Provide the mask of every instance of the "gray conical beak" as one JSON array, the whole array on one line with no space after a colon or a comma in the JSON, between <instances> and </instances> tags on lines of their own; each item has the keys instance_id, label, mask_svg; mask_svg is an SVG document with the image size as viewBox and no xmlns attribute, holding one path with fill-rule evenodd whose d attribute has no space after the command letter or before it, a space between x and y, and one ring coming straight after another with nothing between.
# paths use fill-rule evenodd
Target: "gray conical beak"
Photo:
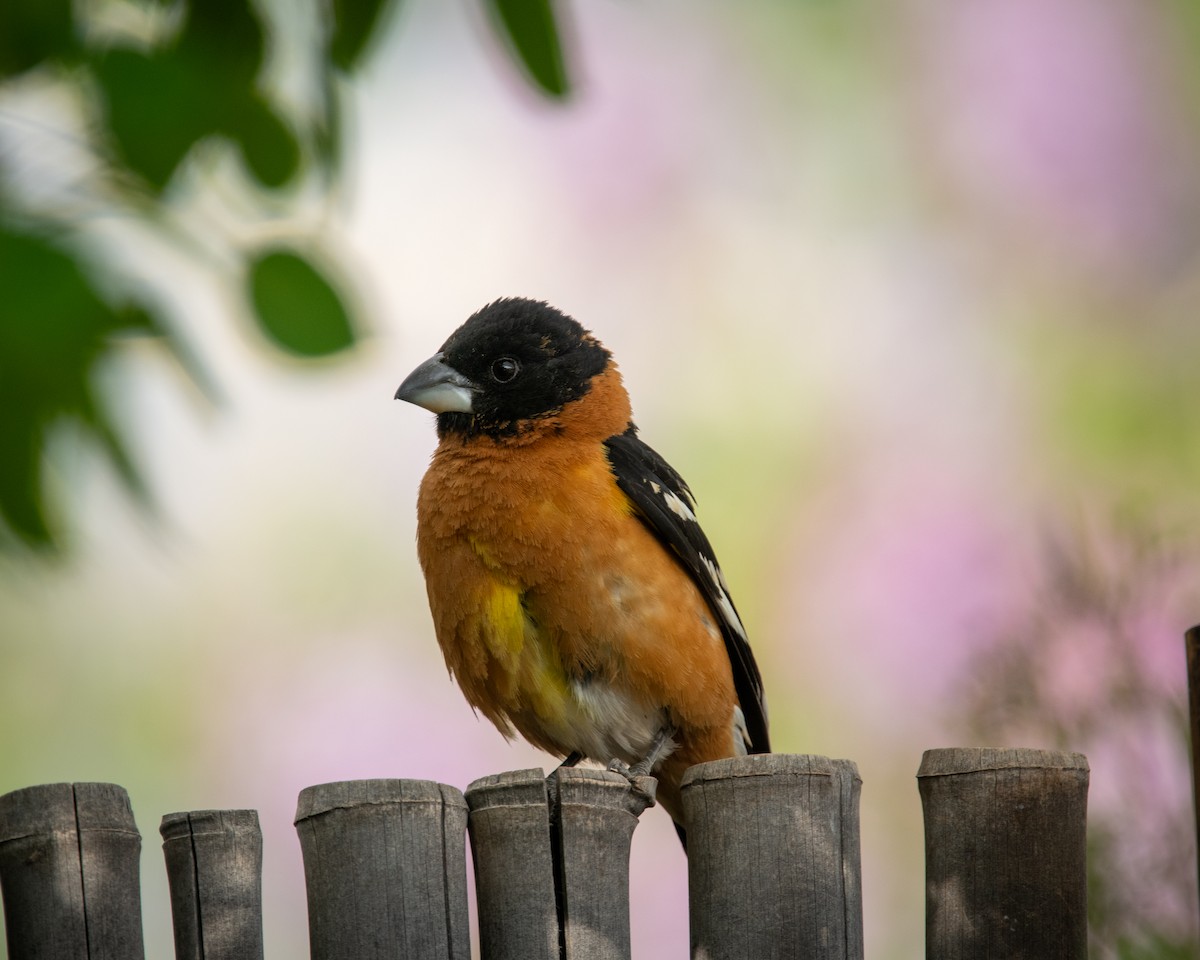
<instances>
[{"instance_id":1,"label":"gray conical beak","mask_svg":"<svg viewBox=\"0 0 1200 960\"><path fill-rule=\"evenodd\" d=\"M440 352L421 364L409 374L395 393L395 398L415 404L435 413L455 412L472 413L472 399L476 388L473 383L444 361L444 354Z\"/></svg>"}]
</instances>

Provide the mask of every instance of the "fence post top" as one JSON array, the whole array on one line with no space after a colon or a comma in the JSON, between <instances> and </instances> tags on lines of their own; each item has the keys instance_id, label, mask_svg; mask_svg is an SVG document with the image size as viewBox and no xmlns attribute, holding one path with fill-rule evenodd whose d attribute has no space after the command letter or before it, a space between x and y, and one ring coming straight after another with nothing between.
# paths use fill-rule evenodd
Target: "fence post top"
<instances>
[{"instance_id":1,"label":"fence post top","mask_svg":"<svg viewBox=\"0 0 1200 960\"><path fill-rule=\"evenodd\" d=\"M164 841L186 837L217 835L257 834L261 831L257 810L249 809L221 810L178 811L163 815L159 830Z\"/></svg>"},{"instance_id":2,"label":"fence post top","mask_svg":"<svg viewBox=\"0 0 1200 960\"><path fill-rule=\"evenodd\" d=\"M576 767L560 767L554 772L561 786L570 783L603 783L624 786L629 786L629 779L621 774L604 768L594 767L574 766Z\"/></svg>"},{"instance_id":3,"label":"fence post top","mask_svg":"<svg viewBox=\"0 0 1200 960\"><path fill-rule=\"evenodd\" d=\"M545 805L547 801L547 787L544 771L540 768L527 768L488 775L471 782L465 792L467 804L473 810L487 807L513 805Z\"/></svg>"},{"instance_id":4,"label":"fence post top","mask_svg":"<svg viewBox=\"0 0 1200 960\"><path fill-rule=\"evenodd\" d=\"M466 801L461 791L454 787L432 781L403 779L371 779L326 783L305 788L299 793L295 823L339 809L376 805L401 804L435 804L466 808Z\"/></svg>"},{"instance_id":5,"label":"fence post top","mask_svg":"<svg viewBox=\"0 0 1200 960\"><path fill-rule=\"evenodd\" d=\"M990 770L1015 769L1042 769L1075 770L1087 774L1089 770L1088 762L1084 754L1027 748L938 748L925 751L916 777L923 778L964 774Z\"/></svg>"},{"instance_id":6,"label":"fence post top","mask_svg":"<svg viewBox=\"0 0 1200 960\"><path fill-rule=\"evenodd\" d=\"M127 791L117 784L88 782L72 783L65 782L32 786L15 790L0 796L0 842L39 832L75 831L81 829L123 830L133 835L138 835L131 804Z\"/></svg>"},{"instance_id":7,"label":"fence post top","mask_svg":"<svg viewBox=\"0 0 1200 960\"><path fill-rule=\"evenodd\" d=\"M691 768L685 773L681 782L682 790L698 782L753 777L784 776L834 776L846 772L855 780L861 782L857 767L853 761L813 755L775 754L754 754L701 763Z\"/></svg>"}]
</instances>

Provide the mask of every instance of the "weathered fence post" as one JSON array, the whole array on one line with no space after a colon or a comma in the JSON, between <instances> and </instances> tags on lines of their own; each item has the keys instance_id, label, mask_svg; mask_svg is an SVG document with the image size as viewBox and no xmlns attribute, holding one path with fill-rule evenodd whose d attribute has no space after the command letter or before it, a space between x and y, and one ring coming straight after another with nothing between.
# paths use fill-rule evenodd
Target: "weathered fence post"
<instances>
[{"instance_id":1,"label":"weathered fence post","mask_svg":"<svg viewBox=\"0 0 1200 960\"><path fill-rule=\"evenodd\" d=\"M262 868L262 837L257 813L253 810L209 810L166 814L160 826L170 890L176 960L263 960L261 872Z\"/></svg>"},{"instance_id":2,"label":"weathered fence post","mask_svg":"<svg viewBox=\"0 0 1200 960\"><path fill-rule=\"evenodd\" d=\"M486 960L559 960L559 918L556 907L547 787L542 769L527 769L493 775L472 782L465 794L470 811L468 824L475 872L481 956Z\"/></svg>"},{"instance_id":3,"label":"weathered fence post","mask_svg":"<svg viewBox=\"0 0 1200 960\"><path fill-rule=\"evenodd\" d=\"M707 960L731 960L779 958L861 960L863 952L859 812L861 782L854 762L821 757L776 754L747 756L701 764L687 771L682 782L682 800L688 835L690 914L692 957Z\"/></svg>"},{"instance_id":4,"label":"weathered fence post","mask_svg":"<svg viewBox=\"0 0 1200 960\"><path fill-rule=\"evenodd\" d=\"M1086 804L1089 770L1083 755L1026 749L956 749L927 750L917 774L924 812L926 847L926 948L928 960L975 960L979 958L1046 958L1085 960L1087 953L1086 880Z\"/></svg>"},{"instance_id":5,"label":"weathered fence post","mask_svg":"<svg viewBox=\"0 0 1200 960\"><path fill-rule=\"evenodd\" d=\"M465 854L466 803L461 792L453 787L420 780L368 780L333 783L307 788L300 793L295 823L302 848L308 897L310 949L313 960L468 960L470 953L467 906Z\"/></svg>"},{"instance_id":6,"label":"weathered fence post","mask_svg":"<svg viewBox=\"0 0 1200 960\"><path fill-rule=\"evenodd\" d=\"M144 955L139 886L140 838L125 789L104 783L62 783L23 788L0 797L0 887L3 891L9 960L50 957L56 960L142 960Z\"/></svg>"},{"instance_id":7,"label":"weathered fence post","mask_svg":"<svg viewBox=\"0 0 1200 960\"><path fill-rule=\"evenodd\" d=\"M557 782L556 829L552 834L557 865L565 960L629 960L631 953L629 897L629 866L632 835L648 801L632 792L629 781L621 775L601 769L562 766L552 775ZM656 782L647 777L650 788Z\"/></svg>"},{"instance_id":8,"label":"weathered fence post","mask_svg":"<svg viewBox=\"0 0 1200 960\"><path fill-rule=\"evenodd\" d=\"M647 801L631 791L627 778L603 769L558 768L548 784L541 770L520 770L475 780L467 790L479 912L481 952L485 960L629 960L631 953L629 915L629 862L631 837Z\"/></svg>"}]
</instances>

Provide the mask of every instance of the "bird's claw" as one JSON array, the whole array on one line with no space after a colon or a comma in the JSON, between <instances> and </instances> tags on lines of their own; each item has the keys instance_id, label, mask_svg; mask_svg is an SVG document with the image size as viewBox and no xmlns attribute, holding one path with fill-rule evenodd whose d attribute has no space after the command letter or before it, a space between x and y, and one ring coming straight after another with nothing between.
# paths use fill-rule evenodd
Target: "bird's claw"
<instances>
[{"instance_id":1,"label":"bird's claw","mask_svg":"<svg viewBox=\"0 0 1200 960\"><path fill-rule=\"evenodd\" d=\"M613 758L609 763L607 769L611 772L619 774L629 782L631 795L641 804L641 811L655 805L657 779L649 774L649 765L643 760L631 766L618 758Z\"/></svg>"}]
</instances>

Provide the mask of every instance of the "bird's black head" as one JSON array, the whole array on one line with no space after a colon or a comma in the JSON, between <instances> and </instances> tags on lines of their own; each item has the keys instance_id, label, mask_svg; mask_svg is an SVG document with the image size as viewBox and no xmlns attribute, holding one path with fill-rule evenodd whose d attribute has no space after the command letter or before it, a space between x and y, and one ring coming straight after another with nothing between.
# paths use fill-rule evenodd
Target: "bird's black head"
<instances>
[{"instance_id":1,"label":"bird's black head","mask_svg":"<svg viewBox=\"0 0 1200 960\"><path fill-rule=\"evenodd\" d=\"M611 354L576 321L544 302L515 298L497 300L475 313L444 343L439 353L412 372L395 395L438 413L438 433L484 433L498 436L520 432L522 422L553 415L568 403L588 393L592 379L606 368Z\"/></svg>"}]
</instances>

